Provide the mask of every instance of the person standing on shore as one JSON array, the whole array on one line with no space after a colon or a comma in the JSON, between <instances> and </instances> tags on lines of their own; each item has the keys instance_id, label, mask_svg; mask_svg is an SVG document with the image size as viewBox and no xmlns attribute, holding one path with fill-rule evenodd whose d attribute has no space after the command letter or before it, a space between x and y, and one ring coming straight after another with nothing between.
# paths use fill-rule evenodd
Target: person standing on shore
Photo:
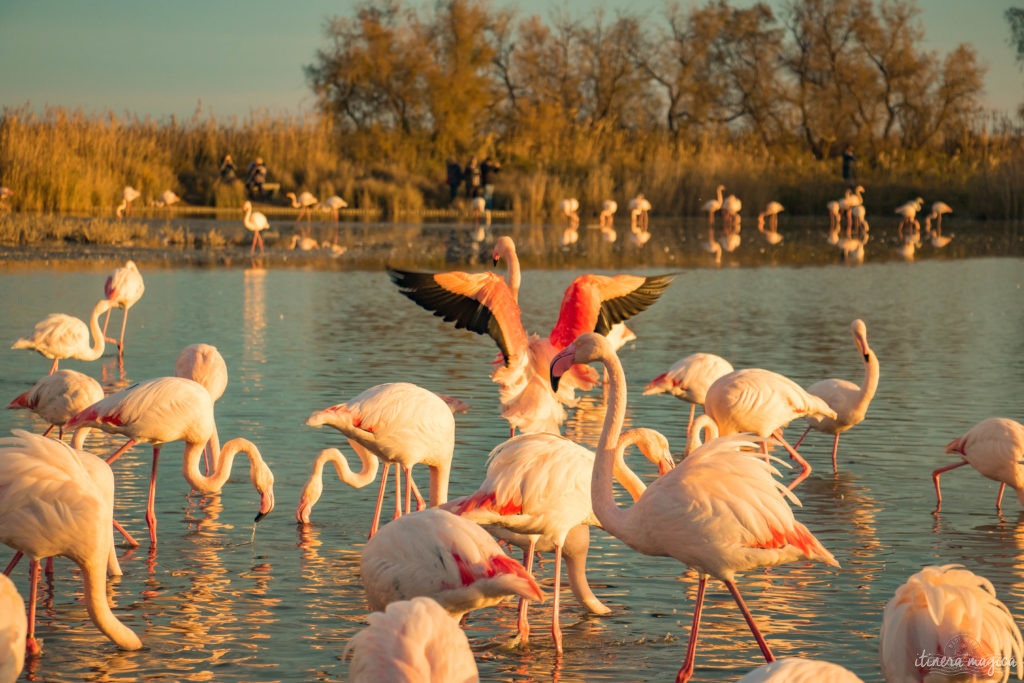
<instances>
[{"instance_id":1,"label":"person standing on shore","mask_svg":"<svg viewBox=\"0 0 1024 683\"><path fill-rule=\"evenodd\" d=\"M267 169L263 162L262 157L257 157L255 161L249 165L246 186L249 191L250 199L261 199L263 195L263 186L266 181Z\"/></svg>"},{"instance_id":2,"label":"person standing on shore","mask_svg":"<svg viewBox=\"0 0 1024 683\"><path fill-rule=\"evenodd\" d=\"M842 173L843 179L847 186L852 189L856 184L856 158L854 152L853 144L848 144L845 149L842 155Z\"/></svg>"},{"instance_id":3,"label":"person standing on shore","mask_svg":"<svg viewBox=\"0 0 1024 683\"><path fill-rule=\"evenodd\" d=\"M219 170L220 176L220 182L229 185L233 184L236 180L236 168L230 154L224 156L224 158Z\"/></svg>"},{"instance_id":4,"label":"person standing on shore","mask_svg":"<svg viewBox=\"0 0 1024 683\"><path fill-rule=\"evenodd\" d=\"M481 167L481 174L486 211L492 210L492 201L494 189L495 176L501 171L501 164L487 155Z\"/></svg>"},{"instance_id":5,"label":"person standing on shore","mask_svg":"<svg viewBox=\"0 0 1024 683\"><path fill-rule=\"evenodd\" d=\"M466 197L473 198L481 194L481 170L475 155L472 155L463 172L463 176L466 184Z\"/></svg>"},{"instance_id":6,"label":"person standing on shore","mask_svg":"<svg viewBox=\"0 0 1024 683\"><path fill-rule=\"evenodd\" d=\"M446 162L447 181L450 191L450 202L453 202L457 196L458 188L462 184L463 176L462 169L454 156L450 156Z\"/></svg>"}]
</instances>

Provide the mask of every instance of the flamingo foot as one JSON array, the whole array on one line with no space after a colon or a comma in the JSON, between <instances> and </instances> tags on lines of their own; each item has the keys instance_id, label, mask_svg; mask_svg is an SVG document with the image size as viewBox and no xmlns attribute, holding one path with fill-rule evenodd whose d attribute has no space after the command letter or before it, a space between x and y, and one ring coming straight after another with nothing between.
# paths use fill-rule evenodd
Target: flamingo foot
<instances>
[{"instance_id":1,"label":"flamingo foot","mask_svg":"<svg viewBox=\"0 0 1024 683\"><path fill-rule=\"evenodd\" d=\"M26 657L39 657L42 653L42 640L32 636L26 636Z\"/></svg>"}]
</instances>

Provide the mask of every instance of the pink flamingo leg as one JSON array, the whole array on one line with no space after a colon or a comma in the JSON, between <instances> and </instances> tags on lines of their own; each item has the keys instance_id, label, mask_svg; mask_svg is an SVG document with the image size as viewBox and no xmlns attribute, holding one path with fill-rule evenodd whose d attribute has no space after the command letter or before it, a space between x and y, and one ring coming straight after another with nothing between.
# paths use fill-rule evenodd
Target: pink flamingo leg
<instances>
[{"instance_id":1,"label":"pink flamingo leg","mask_svg":"<svg viewBox=\"0 0 1024 683\"><path fill-rule=\"evenodd\" d=\"M1001 512L1001 499L1003 495L1006 485L1004 481L1001 485L997 496L996 507L997 512Z\"/></svg>"},{"instance_id":2,"label":"pink flamingo leg","mask_svg":"<svg viewBox=\"0 0 1024 683\"><path fill-rule=\"evenodd\" d=\"M45 437L49 435L52 431L56 425L50 425L50 427L41 435Z\"/></svg>"},{"instance_id":3,"label":"pink flamingo leg","mask_svg":"<svg viewBox=\"0 0 1024 683\"><path fill-rule=\"evenodd\" d=\"M744 616L748 626L753 634L763 655L768 663L776 661L765 640L757 627L736 586L733 581L724 581L724 582Z\"/></svg>"},{"instance_id":4,"label":"pink flamingo leg","mask_svg":"<svg viewBox=\"0 0 1024 683\"><path fill-rule=\"evenodd\" d=\"M50 370L48 374L52 375L58 368L58 365L59 359L55 358L51 366Z\"/></svg>"},{"instance_id":5,"label":"pink flamingo leg","mask_svg":"<svg viewBox=\"0 0 1024 683\"><path fill-rule=\"evenodd\" d=\"M5 576L9 576L20 560L24 554L20 551L16 551L16 552L12 559L7 566L3 573Z\"/></svg>"},{"instance_id":6,"label":"pink flamingo leg","mask_svg":"<svg viewBox=\"0 0 1024 683\"><path fill-rule=\"evenodd\" d=\"M529 643L530 628L527 614L529 601L520 597L518 608L518 627L519 639L521 643ZM532 571L536 538L531 536L528 547L524 552L523 564L528 574L532 575Z\"/></svg>"},{"instance_id":7,"label":"pink flamingo leg","mask_svg":"<svg viewBox=\"0 0 1024 683\"><path fill-rule=\"evenodd\" d=\"M797 441L794 445L794 449L798 449L804 439L812 429L809 425L805 431Z\"/></svg>"},{"instance_id":8,"label":"pink flamingo leg","mask_svg":"<svg viewBox=\"0 0 1024 683\"><path fill-rule=\"evenodd\" d=\"M411 512L411 487L412 481L411 472L411 468L403 467L406 476L405 497L405 513L408 514Z\"/></svg>"},{"instance_id":9,"label":"pink flamingo leg","mask_svg":"<svg viewBox=\"0 0 1024 683\"><path fill-rule=\"evenodd\" d=\"M382 502L386 487L387 480L391 464L387 462L384 462L380 488L378 494L372 523L368 538L372 538L378 529L380 512L382 507Z\"/></svg>"},{"instance_id":10,"label":"pink flamingo leg","mask_svg":"<svg viewBox=\"0 0 1024 683\"><path fill-rule=\"evenodd\" d=\"M561 545L555 545L554 585L552 621L551 630L557 653L563 654L562 639L562 634L559 621L560 591L560 569L562 549Z\"/></svg>"},{"instance_id":11,"label":"pink flamingo leg","mask_svg":"<svg viewBox=\"0 0 1024 683\"><path fill-rule=\"evenodd\" d=\"M120 337L118 343L119 356L123 354L124 342L124 337L126 328L126 324L128 312L127 307L124 311L122 322L122 327Z\"/></svg>"},{"instance_id":12,"label":"pink flamingo leg","mask_svg":"<svg viewBox=\"0 0 1024 683\"><path fill-rule=\"evenodd\" d=\"M112 310L108 308L106 315L102 332L102 334L106 341L106 333L108 325ZM113 341L112 339L107 341Z\"/></svg>"},{"instance_id":13,"label":"pink flamingo leg","mask_svg":"<svg viewBox=\"0 0 1024 683\"><path fill-rule=\"evenodd\" d=\"M932 474L934 484L937 496L937 506L933 513L935 514L941 511L941 506L942 500L939 479L940 475L945 472L968 464L967 461L963 461L941 468L934 470Z\"/></svg>"},{"instance_id":14,"label":"pink flamingo leg","mask_svg":"<svg viewBox=\"0 0 1024 683\"><path fill-rule=\"evenodd\" d=\"M402 514L401 499L401 476L402 466L396 464L395 471L395 489L396 493L395 504L395 512L392 519L400 518Z\"/></svg>"},{"instance_id":15,"label":"pink flamingo leg","mask_svg":"<svg viewBox=\"0 0 1024 683\"><path fill-rule=\"evenodd\" d=\"M133 439L129 439L129 441L127 442L113 454L105 460L107 464L111 464L127 450L137 442Z\"/></svg>"},{"instance_id":16,"label":"pink flamingo leg","mask_svg":"<svg viewBox=\"0 0 1024 683\"><path fill-rule=\"evenodd\" d=\"M148 497L146 518L149 529L149 533L152 545L156 546L156 529L157 523L154 506L157 465L161 447L158 445L154 445L153 450L153 458Z\"/></svg>"},{"instance_id":17,"label":"pink flamingo leg","mask_svg":"<svg viewBox=\"0 0 1024 683\"><path fill-rule=\"evenodd\" d=\"M52 584L53 568L53 556L46 558L45 567L45 572L49 579ZM53 589L51 584L50 588Z\"/></svg>"},{"instance_id":18,"label":"pink flamingo leg","mask_svg":"<svg viewBox=\"0 0 1024 683\"><path fill-rule=\"evenodd\" d=\"M701 618L704 596L708 577L702 574L699 579L698 588L690 634L686 657L683 664L676 677L676 683L686 683L692 675L694 667L695 652L698 638L699 623Z\"/></svg>"},{"instance_id":19,"label":"pink flamingo leg","mask_svg":"<svg viewBox=\"0 0 1024 683\"><path fill-rule=\"evenodd\" d=\"M838 448L839 434L835 434L834 443L832 452L832 456L833 472L836 473L838 472L837 467L837 452Z\"/></svg>"},{"instance_id":20,"label":"pink flamingo leg","mask_svg":"<svg viewBox=\"0 0 1024 683\"><path fill-rule=\"evenodd\" d=\"M28 633L26 639L26 655L32 657L38 656L42 650L41 645L35 637L36 605L37 599L37 591L39 576L39 564L37 560L32 560L30 563L29 576L30 574L30 585L29 589L30 597L28 612Z\"/></svg>"},{"instance_id":21,"label":"pink flamingo leg","mask_svg":"<svg viewBox=\"0 0 1024 683\"><path fill-rule=\"evenodd\" d=\"M799 483L809 476L812 469L809 463L783 438L781 430L777 430L773 435L789 453L791 458L801 465L803 469L794 481L788 486L789 490L793 490Z\"/></svg>"},{"instance_id":22,"label":"pink flamingo leg","mask_svg":"<svg viewBox=\"0 0 1024 683\"><path fill-rule=\"evenodd\" d=\"M111 520L115 529L121 533L125 539L131 546L136 547L140 545L119 523L115 520Z\"/></svg>"}]
</instances>

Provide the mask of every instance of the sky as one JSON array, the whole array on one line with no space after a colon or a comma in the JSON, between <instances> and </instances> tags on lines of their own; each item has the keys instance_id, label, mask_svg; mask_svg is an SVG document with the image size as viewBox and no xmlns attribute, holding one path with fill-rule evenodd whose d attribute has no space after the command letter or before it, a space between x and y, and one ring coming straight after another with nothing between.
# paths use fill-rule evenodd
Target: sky
<instances>
[{"instance_id":1,"label":"sky","mask_svg":"<svg viewBox=\"0 0 1024 683\"><path fill-rule=\"evenodd\" d=\"M162 121L171 115L187 118L202 104L203 115L244 118L254 111L300 115L315 110L315 100L304 79L303 66L314 62L316 49L327 44L322 30L327 16L352 16L355 0L302 0L286 3L264 0L27 0L0 0L0 106L28 105L38 112L47 105L80 108L87 113L133 114ZM944 54L963 41L974 46L982 63L989 65L983 103L991 109L1012 115L1024 98L1024 74L1016 66L1003 13L1009 6L1021 6L1021 0L919 0L925 33L922 49ZM521 15L538 14L548 19L551 6L560 8L579 19L596 4L583 0L497 0L495 6L516 8ZM659 16L664 0L603 0L599 5L612 17L622 8ZM752 4L752 0L732 0L735 5ZM782 0L768 0L776 8Z\"/></svg>"}]
</instances>

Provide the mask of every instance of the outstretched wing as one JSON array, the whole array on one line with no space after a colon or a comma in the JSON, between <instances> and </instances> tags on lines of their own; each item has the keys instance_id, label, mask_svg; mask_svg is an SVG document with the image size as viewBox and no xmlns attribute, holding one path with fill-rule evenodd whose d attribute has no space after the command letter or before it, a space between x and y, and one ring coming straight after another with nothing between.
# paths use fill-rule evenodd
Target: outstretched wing
<instances>
[{"instance_id":1,"label":"outstretched wing","mask_svg":"<svg viewBox=\"0 0 1024 683\"><path fill-rule=\"evenodd\" d=\"M672 275L664 275L645 277L628 275L608 276L585 274L577 277L566 290L561 305L558 320L550 335L551 342L557 350L566 347L581 334L592 332L607 335L613 326L629 319L652 305L670 284Z\"/></svg>"},{"instance_id":2,"label":"outstretched wing","mask_svg":"<svg viewBox=\"0 0 1024 683\"><path fill-rule=\"evenodd\" d=\"M520 310L511 291L503 278L491 272L469 273L455 271L443 273L424 273L388 268L388 275L404 295L447 322L454 322L456 327L487 335L495 340L507 366L511 357L526 352L527 339L520 318Z\"/></svg>"}]
</instances>

